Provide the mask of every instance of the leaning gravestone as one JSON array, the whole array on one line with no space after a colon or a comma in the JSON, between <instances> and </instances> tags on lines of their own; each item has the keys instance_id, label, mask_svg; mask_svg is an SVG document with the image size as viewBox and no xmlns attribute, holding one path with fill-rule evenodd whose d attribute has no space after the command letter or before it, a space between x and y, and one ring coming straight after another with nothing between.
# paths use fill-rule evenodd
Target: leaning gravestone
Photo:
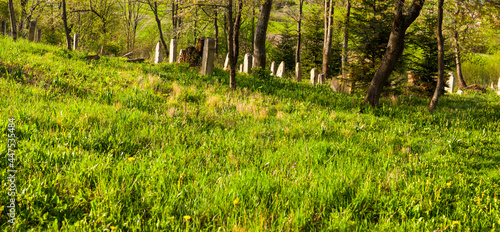
<instances>
[{"instance_id":1,"label":"leaning gravestone","mask_svg":"<svg viewBox=\"0 0 500 232\"><path fill-rule=\"evenodd\" d=\"M37 29L36 35L35 38L35 42L41 42L41 29Z\"/></svg>"},{"instance_id":2,"label":"leaning gravestone","mask_svg":"<svg viewBox=\"0 0 500 232\"><path fill-rule=\"evenodd\" d=\"M157 64L162 62L163 61L162 46L161 42L158 42L156 46L155 51L154 63Z\"/></svg>"},{"instance_id":3,"label":"leaning gravestone","mask_svg":"<svg viewBox=\"0 0 500 232\"><path fill-rule=\"evenodd\" d=\"M36 26L37 22L36 20L32 20L30 23L29 30L29 41L34 42L35 40L35 34L37 29Z\"/></svg>"},{"instance_id":4,"label":"leaning gravestone","mask_svg":"<svg viewBox=\"0 0 500 232\"><path fill-rule=\"evenodd\" d=\"M170 63L172 63L176 62L177 58L177 39L171 39L170 47L169 62Z\"/></svg>"},{"instance_id":5,"label":"leaning gravestone","mask_svg":"<svg viewBox=\"0 0 500 232\"><path fill-rule=\"evenodd\" d=\"M277 72L276 76L282 78L283 78L285 65L284 61L282 61L279 66Z\"/></svg>"},{"instance_id":6,"label":"leaning gravestone","mask_svg":"<svg viewBox=\"0 0 500 232\"><path fill-rule=\"evenodd\" d=\"M320 84L325 84L325 82L326 82L324 73L320 73L318 76L318 80L317 83Z\"/></svg>"},{"instance_id":7,"label":"leaning gravestone","mask_svg":"<svg viewBox=\"0 0 500 232\"><path fill-rule=\"evenodd\" d=\"M271 68L271 74L272 76L276 75L276 65L275 67L276 64L274 60L271 64L270 70Z\"/></svg>"},{"instance_id":8,"label":"leaning gravestone","mask_svg":"<svg viewBox=\"0 0 500 232\"><path fill-rule=\"evenodd\" d=\"M73 43L73 50L77 50L78 49L79 39L79 34L77 33L74 34Z\"/></svg>"},{"instance_id":9,"label":"leaning gravestone","mask_svg":"<svg viewBox=\"0 0 500 232\"><path fill-rule=\"evenodd\" d=\"M2 35L6 35L6 22L4 21L1 22L1 27L0 32Z\"/></svg>"},{"instance_id":10,"label":"leaning gravestone","mask_svg":"<svg viewBox=\"0 0 500 232\"><path fill-rule=\"evenodd\" d=\"M311 85L314 85L312 86L316 85L318 78L318 70L315 68L314 67L311 71L310 76Z\"/></svg>"},{"instance_id":11,"label":"leaning gravestone","mask_svg":"<svg viewBox=\"0 0 500 232\"><path fill-rule=\"evenodd\" d=\"M239 72L243 72L243 64L240 64L239 71Z\"/></svg>"},{"instance_id":12,"label":"leaning gravestone","mask_svg":"<svg viewBox=\"0 0 500 232\"><path fill-rule=\"evenodd\" d=\"M244 73L250 74L251 72L253 60L253 56L251 54L247 53L246 53L244 57L243 70Z\"/></svg>"},{"instance_id":13,"label":"leaning gravestone","mask_svg":"<svg viewBox=\"0 0 500 232\"><path fill-rule=\"evenodd\" d=\"M225 62L224 65L223 70L228 70L229 60L229 52L226 56Z\"/></svg>"},{"instance_id":14,"label":"leaning gravestone","mask_svg":"<svg viewBox=\"0 0 500 232\"><path fill-rule=\"evenodd\" d=\"M301 66L299 62L296 63L295 72L295 79L297 82L301 82L302 80L302 71Z\"/></svg>"},{"instance_id":15,"label":"leaning gravestone","mask_svg":"<svg viewBox=\"0 0 500 232\"><path fill-rule=\"evenodd\" d=\"M455 78L453 72L450 72L449 74L449 78L447 82L448 87L445 87L445 91L447 91L449 93L453 93L453 91L455 83Z\"/></svg>"},{"instance_id":16,"label":"leaning gravestone","mask_svg":"<svg viewBox=\"0 0 500 232\"><path fill-rule=\"evenodd\" d=\"M179 58L178 56L177 62L181 62L181 57L185 56L184 55L184 51L185 53L184 49L180 49L179 54Z\"/></svg>"},{"instance_id":17,"label":"leaning gravestone","mask_svg":"<svg viewBox=\"0 0 500 232\"><path fill-rule=\"evenodd\" d=\"M215 54L215 41L213 38L207 37L204 41L203 51L202 62L202 67L201 74L204 75L211 75L213 70L213 66Z\"/></svg>"}]
</instances>

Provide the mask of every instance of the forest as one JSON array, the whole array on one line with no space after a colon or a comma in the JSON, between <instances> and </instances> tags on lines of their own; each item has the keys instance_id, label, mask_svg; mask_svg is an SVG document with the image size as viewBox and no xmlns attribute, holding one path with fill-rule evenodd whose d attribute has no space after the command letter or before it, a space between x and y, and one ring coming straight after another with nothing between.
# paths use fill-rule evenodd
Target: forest
<instances>
[{"instance_id":1,"label":"forest","mask_svg":"<svg viewBox=\"0 0 500 232\"><path fill-rule=\"evenodd\" d=\"M496 0L223 0L0 0L0 150L1 154L0 231L438 231L495 231L500 225L500 203L498 199L500 171L500 1Z\"/></svg>"}]
</instances>

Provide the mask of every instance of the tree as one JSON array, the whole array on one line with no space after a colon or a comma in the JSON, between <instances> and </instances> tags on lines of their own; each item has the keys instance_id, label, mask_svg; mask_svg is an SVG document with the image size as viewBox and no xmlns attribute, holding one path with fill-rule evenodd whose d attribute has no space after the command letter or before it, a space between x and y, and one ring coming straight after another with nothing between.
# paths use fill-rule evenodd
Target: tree
<instances>
[{"instance_id":1,"label":"tree","mask_svg":"<svg viewBox=\"0 0 500 232\"><path fill-rule=\"evenodd\" d=\"M304 0L299 0L299 14L297 20L297 43L295 57L295 63L300 63L300 54L301 46L302 26L302 22L303 6Z\"/></svg>"},{"instance_id":2,"label":"tree","mask_svg":"<svg viewBox=\"0 0 500 232\"><path fill-rule=\"evenodd\" d=\"M11 29L11 34L13 39L15 40L17 39L16 22L15 17L15 13L14 9L13 2L14 1L10 0L8 2L9 13Z\"/></svg>"},{"instance_id":3,"label":"tree","mask_svg":"<svg viewBox=\"0 0 500 232\"><path fill-rule=\"evenodd\" d=\"M17 31L19 35L22 35L23 33L24 28L28 28L29 26L29 22L30 22L34 12L35 12L38 7L42 4L42 0L35 0L31 1L25 0L20 0L20 8L21 13L20 15L18 29Z\"/></svg>"},{"instance_id":4,"label":"tree","mask_svg":"<svg viewBox=\"0 0 500 232\"><path fill-rule=\"evenodd\" d=\"M243 4L242 0L236 0L237 6L236 16L233 19L233 0L228 0L227 11L227 23L228 33L227 37L228 51L229 66L230 74L230 88L236 89L236 72L237 58L239 54L239 40L238 40L241 23L241 13L243 8Z\"/></svg>"},{"instance_id":5,"label":"tree","mask_svg":"<svg viewBox=\"0 0 500 232\"><path fill-rule=\"evenodd\" d=\"M147 0L146 3L150 8L153 14L154 14L155 20L157 24L158 31L159 33L160 41L162 44L165 52L167 48L167 45L164 39L162 27L161 22L159 15L159 13L158 2L155 0Z\"/></svg>"},{"instance_id":6,"label":"tree","mask_svg":"<svg viewBox=\"0 0 500 232\"><path fill-rule=\"evenodd\" d=\"M257 24L255 31L254 42L254 67L260 67L265 68L266 60L266 51L265 46L267 29L272 5L272 0L265 0L263 4L261 5L260 10L259 16Z\"/></svg>"},{"instance_id":7,"label":"tree","mask_svg":"<svg viewBox=\"0 0 500 232\"><path fill-rule=\"evenodd\" d=\"M344 26L344 31L343 44L342 49L343 47L342 54L342 77L345 81L347 78L347 66L348 56L347 58L348 51L348 47L349 35L348 31L349 27L350 15L351 5L350 0L346 0L346 12Z\"/></svg>"},{"instance_id":8,"label":"tree","mask_svg":"<svg viewBox=\"0 0 500 232\"><path fill-rule=\"evenodd\" d=\"M139 23L143 18L140 13L142 6L140 1L134 0L126 0L124 1L120 1L120 5L123 11L123 17L126 22L124 26L126 31L127 39L127 51L133 50L135 46L135 41L137 32L137 28Z\"/></svg>"},{"instance_id":9,"label":"tree","mask_svg":"<svg viewBox=\"0 0 500 232\"><path fill-rule=\"evenodd\" d=\"M456 4L455 18L454 22L453 29L454 49L455 56L456 70L458 82L458 86L460 90L461 89L467 87L467 85L464 79L462 72L461 53L460 49L459 34L457 27L458 26L458 22L457 18L459 14L460 16L461 10L460 12L461 4L462 0L455 0Z\"/></svg>"},{"instance_id":10,"label":"tree","mask_svg":"<svg viewBox=\"0 0 500 232\"><path fill-rule=\"evenodd\" d=\"M64 28L66 39L66 45L68 50L71 50L71 38L67 22L67 17L66 4L66 0L62 0L62 17Z\"/></svg>"},{"instance_id":11,"label":"tree","mask_svg":"<svg viewBox=\"0 0 500 232\"><path fill-rule=\"evenodd\" d=\"M430 111L435 110L436 107L444 85L444 41L442 32L443 12L443 1L445 0L439 0L438 5L438 11L437 32L436 30L438 45L438 79L435 91L428 109Z\"/></svg>"},{"instance_id":12,"label":"tree","mask_svg":"<svg viewBox=\"0 0 500 232\"><path fill-rule=\"evenodd\" d=\"M391 32L385 53L382 59L381 63L374 76L369 87L368 91L363 103L368 103L373 106L377 106L379 102L379 99L385 83L394 69L404 49L405 35L407 29L415 20L419 15L425 1L426 0L414 0L409 8L403 13L404 4L405 0L398 0L396 3L393 22Z\"/></svg>"},{"instance_id":13,"label":"tree","mask_svg":"<svg viewBox=\"0 0 500 232\"><path fill-rule=\"evenodd\" d=\"M323 59L322 69L323 71L324 77L325 79L329 78L331 74L330 67L332 52L331 46L332 46L333 21L333 15L334 11L333 0L325 0L324 3L324 29L325 27L324 36ZM332 79L332 85L336 80Z\"/></svg>"}]
</instances>

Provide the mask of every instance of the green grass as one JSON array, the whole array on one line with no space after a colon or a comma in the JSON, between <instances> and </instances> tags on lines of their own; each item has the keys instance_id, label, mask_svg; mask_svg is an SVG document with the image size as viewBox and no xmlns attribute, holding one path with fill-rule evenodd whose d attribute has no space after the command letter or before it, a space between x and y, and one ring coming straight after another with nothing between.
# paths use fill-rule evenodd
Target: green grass
<instances>
[{"instance_id":1,"label":"green grass","mask_svg":"<svg viewBox=\"0 0 500 232\"><path fill-rule=\"evenodd\" d=\"M467 84L478 84L484 86L490 86L491 82L496 86L500 77L500 52L493 55L477 54L470 54L466 57L463 63L463 74Z\"/></svg>"},{"instance_id":2,"label":"green grass","mask_svg":"<svg viewBox=\"0 0 500 232\"><path fill-rule=\"evenodd\" d=\"M200 76L197 71L183 65L128 64L119 58L104 57L98 61L85 61L81 52L68 52L60 48L0 37L0 92L2 140L0 151L7 154L8 117L16 118L17 154L17 216L16 231L116 231L280 231L367 231L431 231L445 229L449 231L492 231L500 226L498 193L500 177L500 97L490 91L486 94L444 95L436 112L427 113L428 99L400 96L398 100L382 99L380 108L360 110L363 93L348 95L331 92L327 86L311 87L307 82L295 83L286 79L261 80L245 75L237 75L237 90L228 89L228 74L217 68L213 76ZM2 155L0 178L2 182L0 225L3 231L10 231L7 221L7 157Z\"/></svg>"}]
</instances>

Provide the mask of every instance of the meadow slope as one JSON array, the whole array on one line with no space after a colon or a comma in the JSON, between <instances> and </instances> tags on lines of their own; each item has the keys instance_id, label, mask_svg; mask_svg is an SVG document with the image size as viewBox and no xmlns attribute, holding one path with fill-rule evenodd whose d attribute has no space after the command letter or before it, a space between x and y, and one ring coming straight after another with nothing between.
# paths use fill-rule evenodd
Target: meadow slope
<instances>
[{"instance_id":1,"label":"meadow slope","mask_svg":"<svg viewBox=\"0 0 500 232\"><path fill-rule=\"evenodd\" d=\"M100 61L86 61L82 52L69 52L61 48L0 37L0 118L2 163L0 201L0 229L10 231L7 214L7 150L8 118L15 118L16 152L17 218L16 231L179 231L380 231L495 231L500 225L500 204L498 200L500 171L500 97L491 91L486 94L444 95L436 112L427 112L428 99L406 96L382 99L380 108L360 110L363 92L348 95L331 92L327 86L311 87L306 80L296 83L286 79L265 80L238 73L236 90L228 89L228 74L217 68L213 76L200 76L196 70L183 65L127 64L122 58L103 57Z\"/></svg>"}]
</instances>

